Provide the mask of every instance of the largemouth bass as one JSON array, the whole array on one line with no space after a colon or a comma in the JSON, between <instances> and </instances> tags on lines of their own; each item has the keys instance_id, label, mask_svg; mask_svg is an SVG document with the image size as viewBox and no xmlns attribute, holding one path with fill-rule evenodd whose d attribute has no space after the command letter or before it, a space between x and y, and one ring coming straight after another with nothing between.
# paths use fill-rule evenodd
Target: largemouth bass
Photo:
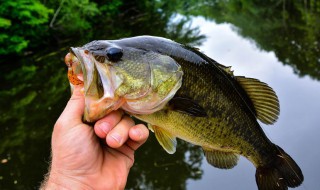
<instances>
[{"instance_id":1,"label":"largemouth bass","mask_svg":"<svg viewBox=\"0 0 320 190\"><path fill-rule=\"evenodd\" d=\"M255 177L257 185L260 190L282 190L299 186L302 182L304 177L300 168L290 156L278 146L272 143L264 133L257 120L267 124L272 124L277 120L279 113L279 101L274 91L266 84L256 79L239 76L235 76L229 67L223 66L194 48L180 44L164 38L148 36L135 37L116 40L103 40L90 42L82 47L72 48L65 59L69 69L68 74L70 82L74 85L84 85L85 105L84 120L88 122L94 122L114 110L122 109L131 115L147 123L150 130L154 132L157 139L163 148L170 154L175 153L177 144L176 137L202 147L208 163L217 168L229 169L235 167L240 154L252 162L257 169Z\"/></svg>"}]
</instances>

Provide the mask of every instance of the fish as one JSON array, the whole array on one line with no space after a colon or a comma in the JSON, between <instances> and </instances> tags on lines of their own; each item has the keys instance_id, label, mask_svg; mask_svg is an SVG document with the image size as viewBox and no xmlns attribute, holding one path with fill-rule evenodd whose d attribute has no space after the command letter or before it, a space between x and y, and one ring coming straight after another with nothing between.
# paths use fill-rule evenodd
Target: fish
<instances>
[{"instance_id":1,"label":"fish","mask_svg":"<svg viewBox=\"0 0 320 190\"><path fill-rule=\"evenodd\" d=\"M278 97L271 87L257 79L243 76L235 76L230 67L222 65L193 47L175 42L166 38L151 36L138 36L116 40L98 40L90 42L81 47L72 47L64 60L68 66L68 75L71 85L83 85L83 91L85 98L84 122L94 122L115 110L122 109L128 114L148 124L148 128L153 132L161 146L170 154L176 153L177 138L202 147L207 162L214 167L224 169L230 169L236 166L240 156L247 158L256 168L255 178L259 190L283 190L300 186L304 179L303 173L297 163L281 148L269 140L257 120L267 125L275 124L279 116L280 110Z\"/></svg>"}]
</instances>

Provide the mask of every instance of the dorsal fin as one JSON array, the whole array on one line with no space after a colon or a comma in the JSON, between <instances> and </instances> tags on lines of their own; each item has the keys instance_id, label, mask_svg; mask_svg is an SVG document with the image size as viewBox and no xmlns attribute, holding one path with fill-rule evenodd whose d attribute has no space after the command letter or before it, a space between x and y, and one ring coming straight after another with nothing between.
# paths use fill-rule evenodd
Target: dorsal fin
<instances>
[{"instance_id":1,"label":"dorsal fin","mask_svg":"<svg viewBox=\"0 0 320 190\"><path fill-rule=\"evenodd\" d=\"M223 70L231 76L234 76L234 72L235 71L231 70L231 66L226 66L219 64L217 64L219 68Z\"/></svg>"},{"instance_id":2,"label":"dorsal fin","mask_svg":"<svg viewBox=\"0 0 320 190\"><path fill-rule=\"evenodd\" d=\"M278 98L276 94L271 87L270 88L267 84L260 81L256 79L243 77L244 76L235 76L236 79L247 93L253 103L257 116L258 119L262 122L266 124L273 124L278 118L280 110Z\"/></svg>"}]
</instances>

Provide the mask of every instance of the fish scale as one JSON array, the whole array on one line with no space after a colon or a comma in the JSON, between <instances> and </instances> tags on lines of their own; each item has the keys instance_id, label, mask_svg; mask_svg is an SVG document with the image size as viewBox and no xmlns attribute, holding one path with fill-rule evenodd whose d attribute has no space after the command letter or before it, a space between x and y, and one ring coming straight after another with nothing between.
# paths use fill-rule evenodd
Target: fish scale
<instances>
[{"instance_id":1,"label":"fish scale","mask_svg":"<svg viewBox=\"0 0 320 190\"><path fill-rule=\"evenodd\" d=\"M150 130L154 132L157 139L161 145L168 153L173 154L176 150L177 143L176 137L202 147L208 162L213 166L218 168L227 169L234 167L237 163L239 155L243 156L250 160L256 167L256 180L259 190L284 190L290 187L297 187L302 183L303 179L302 171L292 158L278 146L272 143L264 133L257 120L267 124L272 124L277 120L279 113L279 101L274 91L266 84L256 79L233 75L230 67L223 66L194 48L180 44L164 38L148 36L140 36L116 40L106 40L96 41L79 48L72 48L73 52L79 59L83 69L86 64L92 65L96 64L101 66L92 68L100 70L106 64L116 72L105 72L113 76L103 77L103 72L99 72L100 76L94 76L106 84L113 85L115 95L117 99L105 101L94 99L94 96L86 98L103 109L93 109L87 104L87 110L91 110L91 115L85 115L85 119L95 121L114 110L116 104L129 114L147 123ZM84 83L95 88L104 88L113 89L107 86L87 84L85 80ZM122 79L117 81L102 81L118 77ZM92 90L103 93L103 89ZM130 101L125 98L130 93ZM106 56L101 59L95 55ZM82 55L91 58L83 59ZM97 74L96 70L90 73Z\"/></svg>"}]
</instances>

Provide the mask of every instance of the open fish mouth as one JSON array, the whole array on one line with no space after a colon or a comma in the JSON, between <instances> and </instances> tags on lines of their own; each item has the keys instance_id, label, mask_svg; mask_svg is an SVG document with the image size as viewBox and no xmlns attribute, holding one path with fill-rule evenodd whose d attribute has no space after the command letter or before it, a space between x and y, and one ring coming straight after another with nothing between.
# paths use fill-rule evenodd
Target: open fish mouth
<instances>
[{"instance_id":1,"label":"open fish mouth","mask_svg":"<svg viewBox=\"0 0 320 190\"><path fill-rule=\"evenodd\" d=\"M68 67L68 77L71 85L83 85L83 90L85 101L84 120L88 122L93 122L103 117L109 113L120 108L132 115L133 114L150 114L162 109L175 94L181 86L183 73L181 67L175 60L168 56L159 54L154 52L150 52L138 49L123 49L106 41L101 41L98 48L93 48L96 42L90 43L82 47L70 48L70 52L66 55L65 60Z\"/></svg>"},{"instance_id":2,"label":"open fish mouth","mask_svg":"<svg viewBox=\"0 0 320 190\"><path fill-rule=\"evenodd\" d=\"M101 67L102 64L96 61L94 57L90 54L88 50L81 48L71 48L70 53L73 61L74 61L72 65L72 69L77 78L84 83L84 88L85 96L93 96L96 98L114 98L114 93L115 88L113 83L115 79L112 77L116 73L112 73L112 69L109 65L104 68ZM117 83L121 83L122 81L117 80Z\"/></svg>"},{"instance_id":3,"label":"open fish mouth","mask_svg":"<svg viewBox=\"0 0 320 190\"><path fill-rule=\"evenodd\" d=\"M112 79L111 75L106 72L102 73L98 72L97 66L94 59L87 50L80 48L70 48L70 52L65 56L65 62L68 67L68 76L71 86L76 85L83 85L83 92L85 97L85 101L84 120L89 122L93 122L98 118L100 118L114 110L116 110L123 104L123 100L114 96L114 86L112 83Z\"/></svg>"}]
</instances>

